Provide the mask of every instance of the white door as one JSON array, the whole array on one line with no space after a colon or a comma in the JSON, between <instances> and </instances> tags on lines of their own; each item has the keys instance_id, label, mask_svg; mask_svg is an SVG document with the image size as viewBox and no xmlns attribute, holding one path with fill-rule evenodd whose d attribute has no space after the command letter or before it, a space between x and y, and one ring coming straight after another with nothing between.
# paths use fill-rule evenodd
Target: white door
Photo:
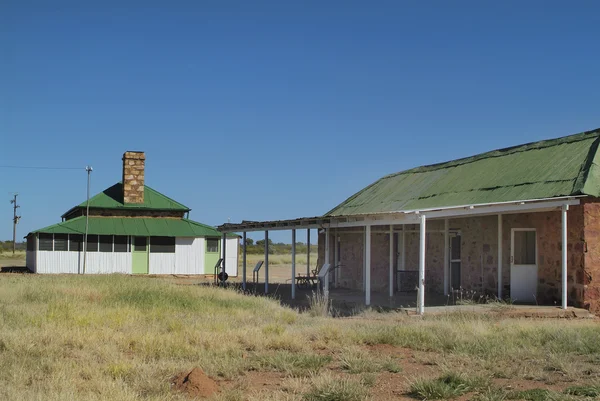
<instances>
[{"instance_id":1,"label":"white door","mask_svg":"<svg viewBox=\"0 0 600 401\"><path fill-rule=\"evenodd\" d=\"M536 302L538 277L537 254L537 238L535 229L512 229L511 236L511 254L510 287L511 299L516 302L521 302L532 303Z\"/></svg>"}]
</instances>

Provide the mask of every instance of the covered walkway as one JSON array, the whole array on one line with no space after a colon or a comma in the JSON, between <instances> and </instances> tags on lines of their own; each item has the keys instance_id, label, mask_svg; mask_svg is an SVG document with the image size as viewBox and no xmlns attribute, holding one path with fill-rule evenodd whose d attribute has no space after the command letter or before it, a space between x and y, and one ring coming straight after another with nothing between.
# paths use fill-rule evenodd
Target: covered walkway
<instances>
[{"instance_id":1,"label":"covered walkway","mask_svg":"<svg viewBox=\"0 0 600 401\"><path fill-rule=\"evenodd\" d=\"M562 309L567 309L567 217L569 206L580 205L580 197L570 196L545 199L537 199L446 207L430 209L362 214L347 216L329 216L276 221L231 223L220 225L218 229L224 236L228 233L242 233L244 245L246 241L246 232L264 231L265 248L263 272L264 278L264 293L269 294L272 290L269 286L269 257L268 240L270 231L281 230L291 231L292 250L292 265L289 290L289 299L294 300L299 296L295 278L300 274L311 274L301 267L296 265L296 231L302 229L317 229L325 239L323 261L320 266L319 278L324 291L335 300L335 294L344 294L345 298L357 300L362 297L364 307L375 304L393 307L414 307L418 314L423 314L428 306L448 305L447 301L452 288L450 272L451 264L449 242L450 228L448 220L476 216L497 216L497 299L504 299L503 290L504 286L502 269L503 265L503 216L526 213L556 212L560 214L560 235L562 239L560 292ZM407 225L417 225L419 236L418 279L415 293L398 293L395 279L396 265L394 261L397 250L392 239L397 234L404 241ZM345 272L344 266L340 264L340 253L337 248L339 235L349 229L359 230L363 237L364 254L363 267L363 291L343 290L340 286L341 279ZM443 259L443 294L426 299L425 285L427 260L426 243L428 222L443 222L444 248ZM389 265L388 290L386 295L372 292L372 238L376 234L389 236ZM245 247L243 249L242 288L248 289L247 278L248 270ZM407 248L402 245L399 257L403 267ZM310 265L310 246L307 257ZM511 267L514 261L511 255Z\"/></svg>"}]
</instances>

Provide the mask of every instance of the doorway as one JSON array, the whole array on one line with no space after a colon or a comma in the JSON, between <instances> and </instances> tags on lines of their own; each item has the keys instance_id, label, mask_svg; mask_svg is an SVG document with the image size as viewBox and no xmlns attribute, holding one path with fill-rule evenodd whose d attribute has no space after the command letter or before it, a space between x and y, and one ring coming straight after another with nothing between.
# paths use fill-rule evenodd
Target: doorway
<instances>
[{"instance_id":1,"label":"doorway","mask_svg":"<svg viewBox=\"0 0 600 401\"><path fill-rule=\"evenodd\" d=\"M149 271L148 266L148 237L132 237L132 274L148 274Z\"/></svg>"},{"instance_id":2,"label":"doorway","mask_svg":"<svg viewBox=\"0 0 600 401\"><path fill-rule=\"evenodd\" d=\"M511 300L518 302L532 303L536 301L538 276L537 255L537 234L535 229L531 228L511 229L510 286Z\"/></svg>"}]
</instances>

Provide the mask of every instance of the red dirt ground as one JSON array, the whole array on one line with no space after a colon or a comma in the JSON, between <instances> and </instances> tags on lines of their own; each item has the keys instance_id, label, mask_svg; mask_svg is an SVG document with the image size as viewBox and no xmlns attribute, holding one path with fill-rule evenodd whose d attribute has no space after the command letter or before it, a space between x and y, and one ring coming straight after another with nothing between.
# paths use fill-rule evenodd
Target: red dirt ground
<instances>
[{"instance_id":1,"label":"red dirt ground","mask_svg":"<svg viewBox=\"0 0 600 401\"><path fill-rule=\"evenodd\" d=\"M185 393L191 398L208 398L219 390L218 384L204 373L200 368L195 367L190 371L182 372L172 379L173 390Z\"/></svg>"}]
</instances>

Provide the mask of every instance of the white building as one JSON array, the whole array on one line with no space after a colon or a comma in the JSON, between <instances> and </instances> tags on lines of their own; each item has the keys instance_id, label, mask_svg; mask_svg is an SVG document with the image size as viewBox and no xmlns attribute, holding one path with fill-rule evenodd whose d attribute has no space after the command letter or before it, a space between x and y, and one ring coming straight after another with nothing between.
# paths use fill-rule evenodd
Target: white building
<instances>
[{"instance_id":1,"label":"white building","mask_svg":"<svg viewBox=\"0 0 600 401\"><path fill-rule=\"evenodd\" d=\"M67 211L62 217L63 222L31 232L27 236L27 267L35 273L84 273L84 247L85 251L85 273L93 274L112 273L141 274L214 274L217 262L225 255L225 269L228 276L237 276L239 237L235 235L224 236L212 227L188 219L190 209L145 185L144 178L145 156L143 152L126 152L123 157L123 180L91 198L89 202L89 216L86 220L87 203L83 202ZM88 219L88 243L84 244L86 221Z\"/></svg>"}]
</instances>

